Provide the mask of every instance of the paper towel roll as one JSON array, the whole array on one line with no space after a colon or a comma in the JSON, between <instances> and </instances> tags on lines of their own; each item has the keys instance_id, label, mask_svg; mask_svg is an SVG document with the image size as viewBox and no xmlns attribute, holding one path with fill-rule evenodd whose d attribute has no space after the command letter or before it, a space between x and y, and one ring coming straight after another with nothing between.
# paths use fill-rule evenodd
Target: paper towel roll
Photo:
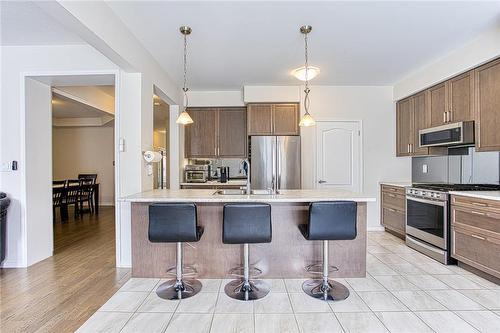
<instances>
[{"instance_id":1,"label":"paper towel roll","mask_svg":"<svg viewBox=\"0 0 500 333\"><path fill-rule=\"evenodd\" d=\"M159 152L151 151L145 151L143 155L146 162L149 163L158 162L161 160L162 156Z\"/></svg>"}]
</instances>

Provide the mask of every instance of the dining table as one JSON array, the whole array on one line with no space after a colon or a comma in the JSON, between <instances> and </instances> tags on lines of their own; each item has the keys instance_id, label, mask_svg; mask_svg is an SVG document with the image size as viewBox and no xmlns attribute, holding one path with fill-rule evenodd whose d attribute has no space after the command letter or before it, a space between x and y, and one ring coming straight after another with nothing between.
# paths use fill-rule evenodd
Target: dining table
<instances>
[{"instance_id":1,"label":"dining table","mask_svg":"<svg viewBox=\"0 0 500 333\"><path fill-rule=\"evenodd\" d=\"M99 191L100 185L99 183L95 183L87 186L90 186L93 190L93 198L92 198L94 205L94 211L97 215L99 212ZM61 203L60 210L61 216L61 220L63 221L67 221L68 219L68 205L64 203ZM72 185L67 185L65 186L66 190L69 190L77 188L81 185L79 185L74 184L74 185L70 184ZM53 185L53 187L58 187L58 185Z\"/></svg>"}]
</instances>

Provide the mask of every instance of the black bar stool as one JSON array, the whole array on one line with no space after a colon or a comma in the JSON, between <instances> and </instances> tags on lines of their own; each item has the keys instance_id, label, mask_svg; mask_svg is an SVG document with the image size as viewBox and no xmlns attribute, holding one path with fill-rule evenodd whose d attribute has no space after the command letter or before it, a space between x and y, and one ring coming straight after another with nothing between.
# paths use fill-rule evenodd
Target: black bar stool
<instances>
[{"instance_id":1,"label":"black bar stool","mask_svg":"<svg viewBox=\"0 0 500 333\"><path fill-rule=\"evenodd\" d=\"M323 257L322 264L309 266L308 271L311 271L313 266L320 266L323 270L315 273L322 273L322 279L311 279L304 282L302 286L303 291L312 297L327 300L341 300L346 299L349 295L349 290L341 283L328 279L328 275L331 270L328 262L328 256L329 252L328 245L328 240L351 240L355 238L357 233L356 227L357 207L356 202L342 201L335 201L331 202L315 202L310 204L309 209L309 223L298 226L305 239L310 240L323 240ZM332 270L338 270L335 266Z\"/></svg>"},{"instance_id":2,"label":"black bar stool","mask_svg":"<svg viewBox=\"0 0 500 333\"><path fill-rule=\"evenodd\" d=\"M183 280L183 269L182 246L182 242L195 242L199 241L203 233L203 228L197 225L197 216L196 205L193 203L162 203L149 205L149 224L148 237L151 242L166 243L177 243L176 255L175 280L170 280L162 284L158 287L156 292L159 297L170 300L187 298L193 296L199 292L202 286L200 281L193 279L187 280Z\"/></svg>"},{"instance_id":3,"label":"black bar stool","mask_svg":"<svg viewBox=\"0 0 500 333\"><path fill-rule=\"evenodd\" d=\"M239 203L233 204L224 204L223 215L223 244L243 244L244 255L243 272L243 279L230 281L225 287L225 293L230 297L239 300L252 300L259 299L267 295L270 289L268 285L260 280L250 280L249 271L249 243L267 243L271 242L272 236L271 213L271 205L263 203Z\"/></svg>"}]
</instances>

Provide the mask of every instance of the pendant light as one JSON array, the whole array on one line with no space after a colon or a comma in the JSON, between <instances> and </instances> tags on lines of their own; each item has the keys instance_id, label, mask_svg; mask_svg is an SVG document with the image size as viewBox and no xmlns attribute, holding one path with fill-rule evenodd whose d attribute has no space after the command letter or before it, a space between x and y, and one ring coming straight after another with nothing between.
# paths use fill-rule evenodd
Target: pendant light
<instances>
[{"instance_id":1,"label":"pendant light","mask_svg":"<svg viewBox=\"0 0 500 333\"><path fill-rule=\"evenodd\" d=\"M183 111L179 115L176 121L177 125L178 124L186 125L194 123L187 111L188 105L188 100L187 91L189 90L187 86L187 37L193 30L188 26L181 26L180 31L183 36L184 40L184 50L183 61L184 65L183 69L184 79L183 83L184 101Z\"/></svg>"},{"instance_id":2,"label":"pendant light","mask_svg":"<svg viewBox=\"0 0 500 333\"><path fill-rule=\"evenodd\" d=\"M309 103L310 105L309 95L310 91L309 86L309 79L310 81L309 72L311 68L308 63L308 34L312 31L312 27L308 25L305 25L300 28L300 33L304 34L305 46L305 59L304 74L305 88L304 92L305 94L304 101L304 105L305 113L299 122L299 126L303 127L307 127L314 126L316 123L314 119L309 112ZM319 67L318 72L319 74Z\"/></svg>"}]
</instances>

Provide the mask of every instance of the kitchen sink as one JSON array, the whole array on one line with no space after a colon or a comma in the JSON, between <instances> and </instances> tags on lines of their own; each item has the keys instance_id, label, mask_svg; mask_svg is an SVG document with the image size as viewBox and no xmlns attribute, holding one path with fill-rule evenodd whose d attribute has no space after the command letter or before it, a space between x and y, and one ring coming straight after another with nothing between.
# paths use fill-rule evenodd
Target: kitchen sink
<instances>
[{"instance_id":1,"label":"kitchen sink","mask_svg":"<svg viewBox=\"0 0 500 333\"><path fill-rule=\"evenodd\" d=\"M244 189L222 189L214 192L213 195L246 195L246 190ZM251 195L275 195L280 194L279 191L274 193L272 190L251 190Z\"/></svg>"}]
</instances>

